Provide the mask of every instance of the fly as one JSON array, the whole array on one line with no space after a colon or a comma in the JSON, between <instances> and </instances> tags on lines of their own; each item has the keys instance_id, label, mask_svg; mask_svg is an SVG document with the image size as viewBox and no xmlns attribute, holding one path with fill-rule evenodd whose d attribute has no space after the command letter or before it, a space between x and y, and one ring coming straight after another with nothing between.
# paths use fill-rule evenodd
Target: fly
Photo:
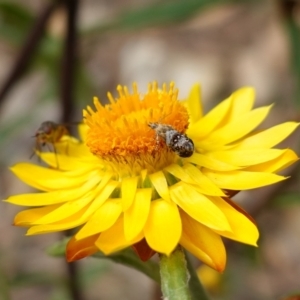
<instances>
[{"instance_id":1,"label":"fly","mask_svg":"<svg viewBox=\"0 0 300 300\"><path fill-rule=\"evenodd\" d=\"M181 157L189 157L193 155L194 151L194 145L193 141L184 134L179 132L176 130L170 125L158 123L148 123L148 126L154 130L155 130L157 137L157 142L159 137L163 139L167 147Z\"/></svg>"},{"instance_id":2,"label":"fly","mask_svg":"<svg viewBox=\"0 0 300 300\"><path fill-rule=\"evenodd\" d=\"M34 136L36 140L36 150L41 151L42 147L52 145L54 153L55 153L57 165L58 167L57 155L56 157L57 151L56 153L55 143L59 143L64 135L68 135L69 133L68 129L64 125L55 123L56 122L50 121L44 121L37 130Z\"/></svg>"}]
</instances>

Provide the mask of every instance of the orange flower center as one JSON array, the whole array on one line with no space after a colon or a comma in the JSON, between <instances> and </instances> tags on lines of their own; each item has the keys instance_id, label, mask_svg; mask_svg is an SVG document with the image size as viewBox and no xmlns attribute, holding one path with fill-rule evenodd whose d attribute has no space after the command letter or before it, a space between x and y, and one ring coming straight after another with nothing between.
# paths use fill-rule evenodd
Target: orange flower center
<instances>
[{"instance_id":1,"label":"orange flower center","mask_svg":"<svg viewBox=\"0 0 300 300\"><path fill-rule=\"evenodd\" d=\"M178 99L178 90L174 88L174 84L170 83L169 88L164 84L162 89L158 89L157 83L155 81L153 84L149 84L147 93L142 97L138 91L137 85L133 83L133 92L131 95L126 87L117 86L119 97L114 99L109 92L108 96L110 104L102 106L97 98L94 98L95 112L89 107L84 112L85 121L89 128L86 142L91 152L106 161L125 164L134 164L138 161L140 168L149 170L149 164L152 165L152 169L156 169L162 165L167 164L176 159L176 155L172 152L161 137L158 137L156 131L149 127L149 123L157 123L169 125L182 134L187 130L189 117L185 107Z\"/></svg>"}]
</instances>

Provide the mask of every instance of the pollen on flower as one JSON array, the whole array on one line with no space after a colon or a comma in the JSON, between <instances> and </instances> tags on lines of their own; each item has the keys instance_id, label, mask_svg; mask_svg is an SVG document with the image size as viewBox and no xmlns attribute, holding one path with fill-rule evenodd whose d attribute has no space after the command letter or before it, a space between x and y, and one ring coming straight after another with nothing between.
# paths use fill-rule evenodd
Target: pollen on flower
<instances>
[{"instance_id":1,"label":"pollen on flower","mask_svg":"<svg viewBox=\"0 0 300 300\"><path fill-rule=\"evenodd\" d=\"M159 159L163 157L164 161L169 163L170 159L174 160L174 155L162 140L157 139L155 131L148 126L149 122L156 122L170 125L179 132L184 133L188 126L189 115L186 109L178 99L178 90L174 88L174 83L170 84L168 88L165 83L160 90L155 82L148 85L148 90L145 95L141 95L138 91L137 84L133 84L133 93L129 92L127 87L117 86L118 95L115 99L109 92L108 96L110 103L103 106L95 96L94 103L96 111L89 107L84 111L85 121L89 128L87 135L87 145L92 153L107 161L130 163L133 160L139 159L152 164L154 159Z\"/></svg>"}]
</instances>

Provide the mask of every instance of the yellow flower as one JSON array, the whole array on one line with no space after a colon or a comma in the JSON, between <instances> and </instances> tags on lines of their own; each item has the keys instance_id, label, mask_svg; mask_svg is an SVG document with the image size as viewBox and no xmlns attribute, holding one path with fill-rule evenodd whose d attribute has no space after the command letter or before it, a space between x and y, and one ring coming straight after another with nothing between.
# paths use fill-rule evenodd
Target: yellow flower
<instances>
[{"instance_id":1,"label":"yellow flower","mask_svg":"<svg viewBox=\"0 0 300 300\"><path fill-rule=\"evenodd\" d=\"M222 285L222 275L206 265L202 264L201 266L197 268L197 274L199 278L201 283L202 283L206 290L208 290L210 293L217 294L220 292Z\"/></svg>"},{"instance_id":2,"label":"yellow flower","mask_svg":"<svg viewBox=\"0 0 300 300\"><path fill-rule=\"evenodd\" d=\"M14 204L26 206L39 206L20 212L15 218L15 226L29 226L28 235L54 232L82 226L67 245L67 260L72 261L85 257L100 250L107 254L132 246L144 261L157 252L168 255L180 244L209 266L219 271L225 268L226 254L222 239L224 237L255 246L259 235L257 228L251 218L229 198L230 192L256 188L278 182L286 178L275 173L295 162L298 158L292 150L272 148L295 130L298 124L290 121L262 131L253 131L268 115L271 106L252 109L254 101L254 89L246 87L237 91L207 114L203 115L200 99L200 87L195 85L186 101L178 101L178 92L173 83L161 89L154 83L149 85L147 93L142 96L134 83L132 93L125 87L117 86L119 96L115 99L108 93L110 104L103 106L94 98L95 111L89 107L84 112L84 125L79 126L82 143L70 137L68 145L61 143L56 144L57 156L53 153L40 153L41 158L48 164L49 168L27 163L19 163L11 168L15 175L28 184L44 192L11 196L7 201ZM148 123L166 124L167 136L172 128L184 139L190 138L194 144L194 153L189 157L179 157L168 142Z\"/></svg>"}]
</instances>

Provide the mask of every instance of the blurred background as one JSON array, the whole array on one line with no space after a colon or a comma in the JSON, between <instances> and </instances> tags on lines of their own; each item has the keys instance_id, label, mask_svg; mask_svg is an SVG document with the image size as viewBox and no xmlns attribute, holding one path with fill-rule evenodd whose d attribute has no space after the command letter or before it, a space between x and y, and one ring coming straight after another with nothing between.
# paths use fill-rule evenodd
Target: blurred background
<instances>
[{"instance_id":1,"label":"blurred background","mask_svg":"<svg viewBox=\"0 0 300 300\"><path fill-rule=\"evenodd\" d=\"M98 96L105 103L107 90L116 95L116 86L120 84L130 86L136 80L140 91L146 91L148 82L156 80L160 83L174 81L180 91L180 98L186 98L192 83L201 82L205 112L214 106L236 89L245 85L255 87L257 95L256 106L275 104L269 117L262 127L266 127L290 120L299 120L300 89L300 2L279 0L176 0L171 1L147 0L143 1L133 0L54 0L50 1L28 0L11 0L6 2L0 1L0 194L2 200L10 195L32 191L9 172L8 167L20 161L37 162L37 157L30 158L35 145L33 136L42 121L72 122L81 121L82 109L91 104L93 96ZM0 300L30 299L45 300L118 300L161 300L157 284L141 273L104 259L88 258L75 265L67 265L64 258L52 257L46 253L47 248L62 238L61 234L25 237L25 229L12 227L13 217L21 208L0 202ZM208 286L212 299L245 300L285 299L294 294L300 294L300 222L299 171L297 166L288 169L285 174L292 175L291 179L274 186L238 194L235 198L257 221L261 234L258 249L231 242L227 243L228 256L227 269L221 277L206 270L200 272ZM294 134L280 147L291 147L299 153L299 134ZM201 265L195 261L196 268Z\"/></svg>"}]
</instances>

